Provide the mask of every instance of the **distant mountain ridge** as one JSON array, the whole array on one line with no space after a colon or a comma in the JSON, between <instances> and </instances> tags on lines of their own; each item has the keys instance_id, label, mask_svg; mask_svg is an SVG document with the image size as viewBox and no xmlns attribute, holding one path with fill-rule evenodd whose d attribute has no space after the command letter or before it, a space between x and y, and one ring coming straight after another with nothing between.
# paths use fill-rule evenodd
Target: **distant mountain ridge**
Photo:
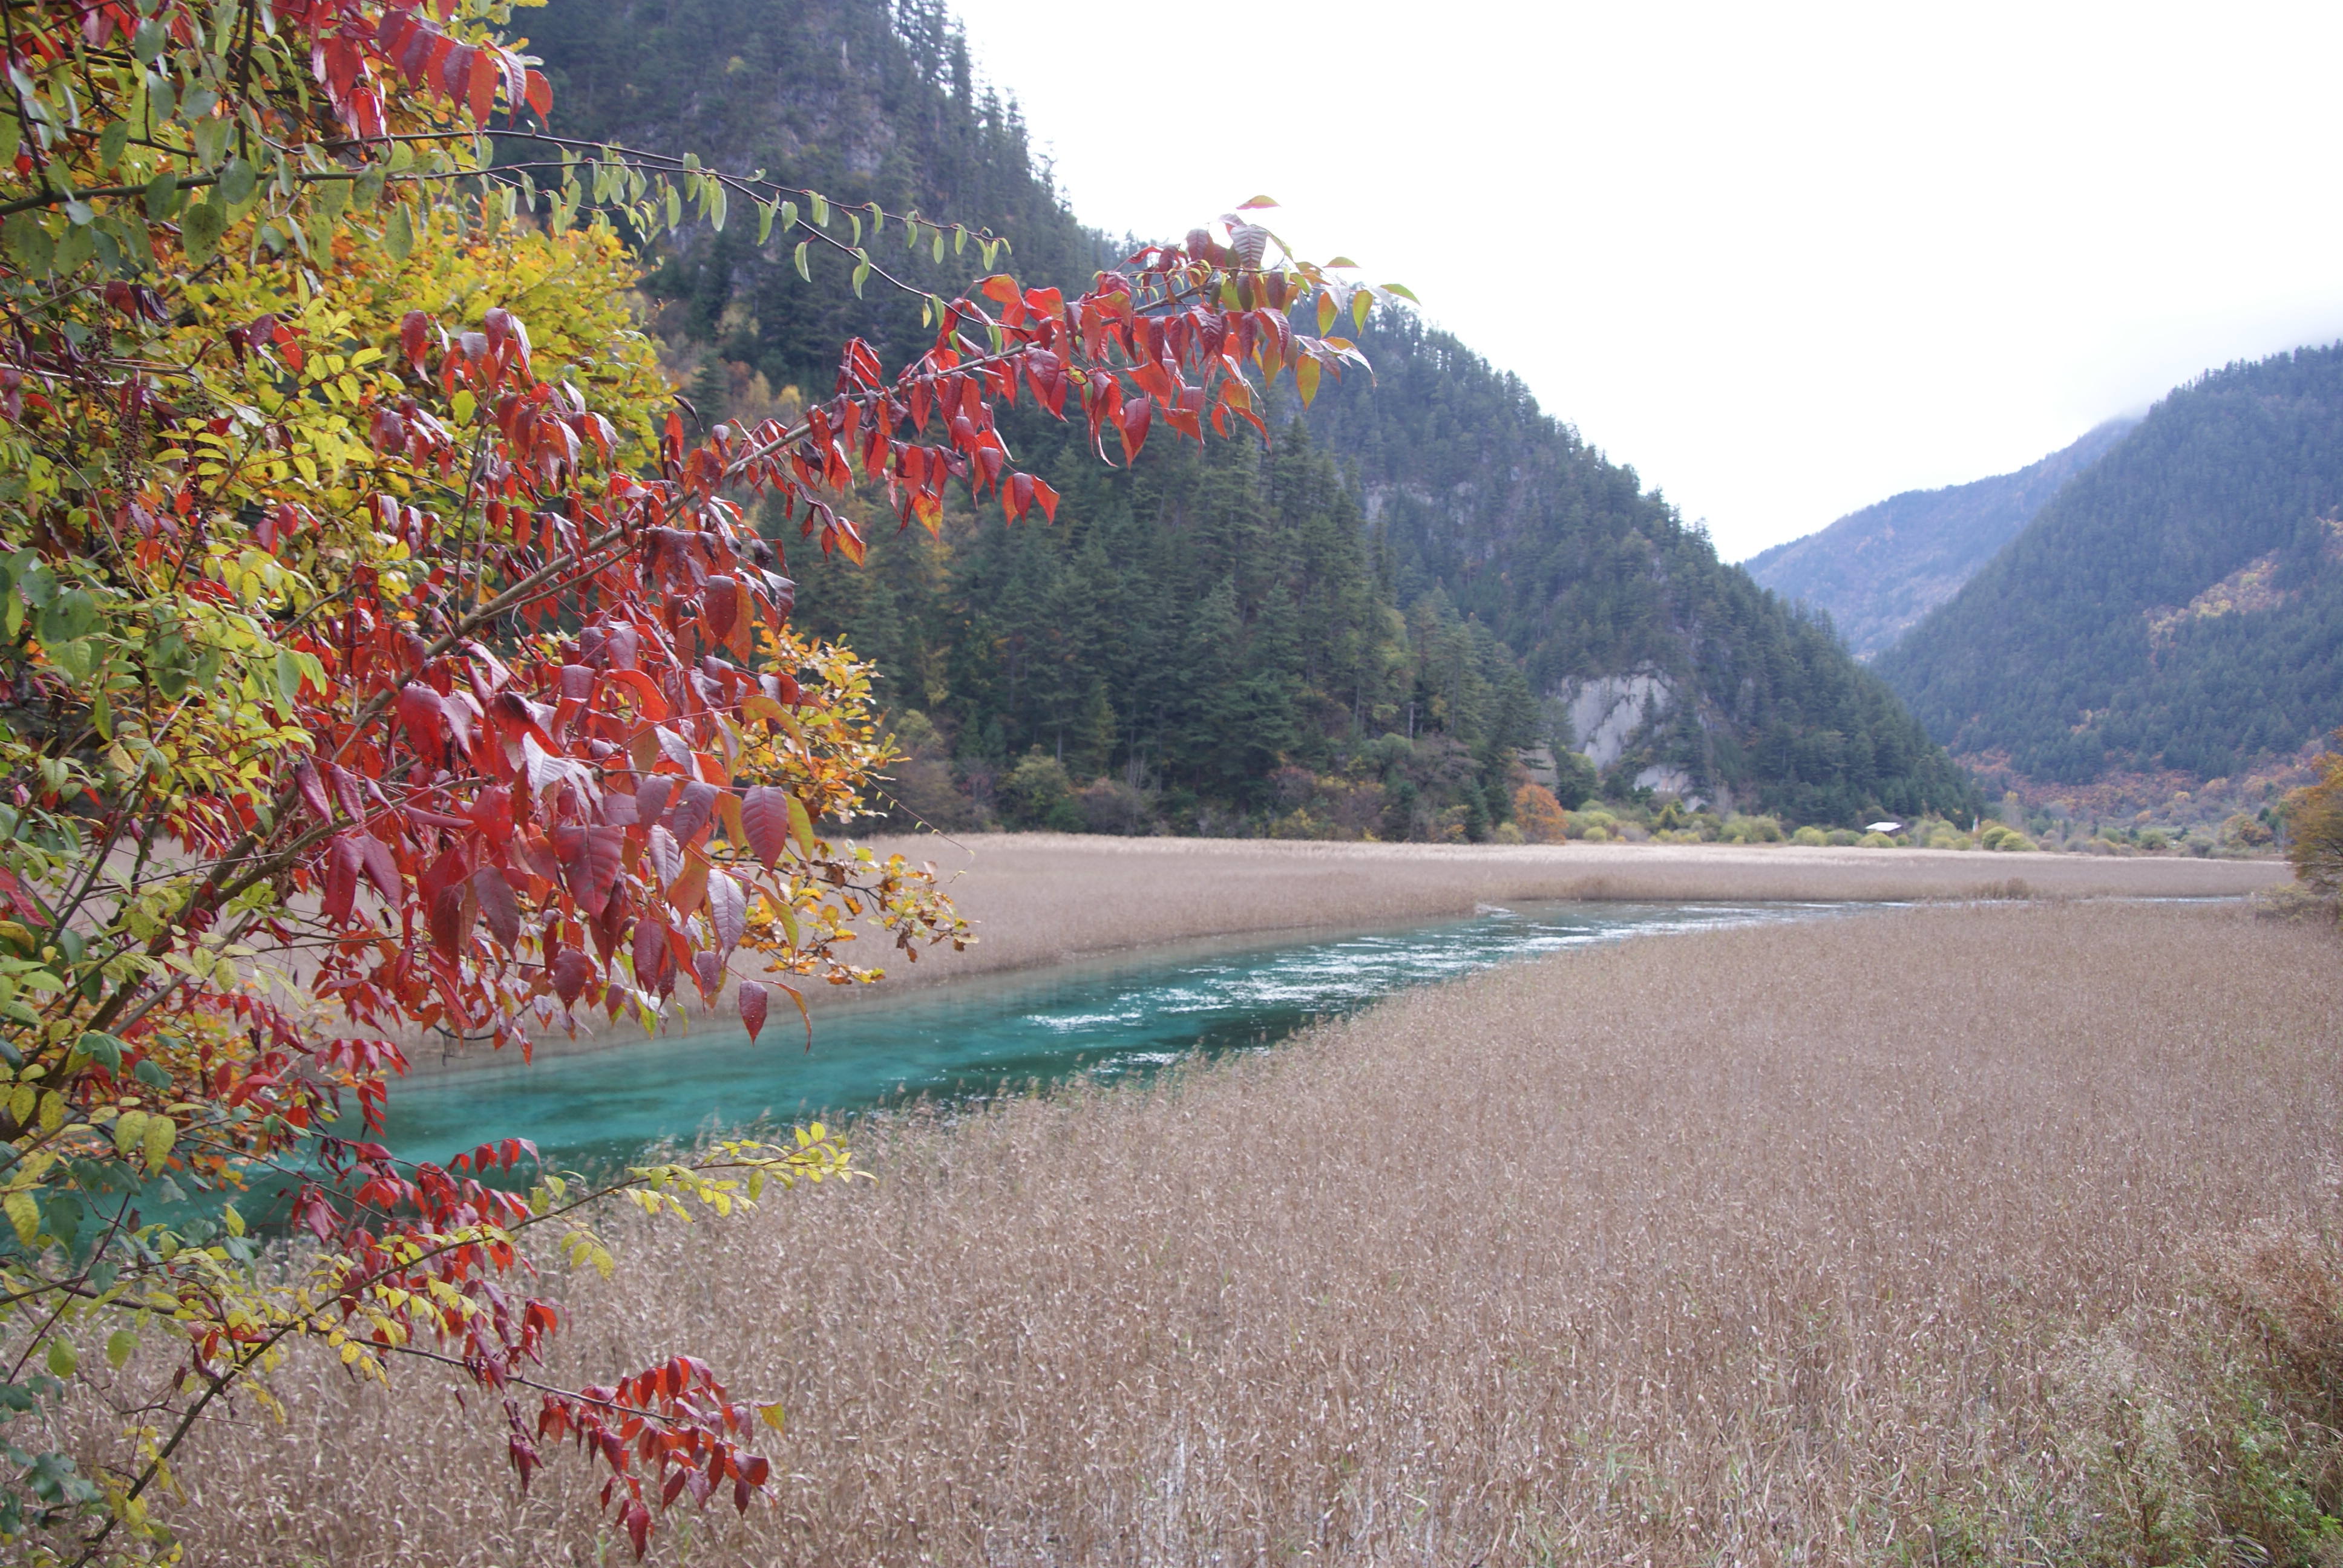
<instances>
[{"instance_id":1,"label":"distant mountain ridge","mask_svg":"<svg viewBox=\"0 0 2343 1568\"><path fill-rule=\"evenodd\" d=\"M2071 445L2018 471L1933 490L1905 492L1841 518L1823 529L1762 552L1743 564L1758 584L1825 612L1857 658L1871 661L1937 606L1947 601L2036 515L2066 482L2115 447L2139 422L2135 417L2104 422Z\"/></svg>"},{"instance_id":2,"label":"distant mountain ridge","mask_svg":"<svg viewBox=\"0 0 2343 1568\"><path fill-rule=\"evenodd\" d=\"M2085 785L2122 772L2227 779L2281 765L2343 721L2343 344L2232 365L2174 390L2117 447L2064 487L2030 524L1959 591L1879 658L1876 666L1936 739L1978 765L2004 766L2034 781Z\"/></svg>"}]
</instances>

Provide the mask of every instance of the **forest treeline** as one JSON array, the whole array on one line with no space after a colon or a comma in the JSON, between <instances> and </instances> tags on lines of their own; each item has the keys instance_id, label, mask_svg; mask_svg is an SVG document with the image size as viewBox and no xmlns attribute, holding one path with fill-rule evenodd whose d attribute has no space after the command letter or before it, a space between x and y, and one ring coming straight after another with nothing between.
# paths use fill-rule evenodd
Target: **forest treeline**
<instances>
[{"instance_id":1,"label":"forest treeline","mask_svg":"<svg viewBox=\"0 0 2343 1568\"><path fill-rule=\"evenodd\" d=\"M1934 733L1959 752L2003 758L2024 776L2086 783L2113 769L2173 769L2204 779L2236 776L2288 758L2343 722L2343 347L2305 349L2213 372L2169 394L2118 447L2076 478L1977 576L1876 662Z\"/></svg>"},{"instance_id":2,"label":"forest treeline","mask_svg":"<svg viewBox=\"0 0 2343 1568\"><path fill-rule=\"evenodd\" d=\"M1501 830L1523 780L1523 749L1559 755L1561 792L1584 775L1565 714L1574 683L1605 674L1652 673L1672 691L1609 763L1600 784L1622 797L1668 786L1805 822L1976 809L1966 779L1820 620L1761 590L1639 479L1540 410L1521 382L1403 313L1379 313L1363 337L1376 373L1327 385L1306 417L1288 400L1272 442L1151 443L1133 472L1104 473L1067 446L1074 432L1024 409L1003 424L1019 455L1064 494L1054 527L1003 526L996 510L949 515L940 538L876 526L868 565L850 568L782 537L806 629L843 638L871 662L908 751L892 807L902 820L1093 829L1478 839ZM930 0L681 0L665 5L554 0L533 29L569 133L701 152L727 165L1011 236L1014 266L1030 281L1077 286L1123 251L1077 221L1034 156L1014 105L977 81L958 26ZM794 393L828 391L836 342L860 335L895 363L924 343L916 303L854 297L843 268L817 256L806 283L789 252L739 224L668 250L643 286L702 422L787 413ZM976 245L941 258L886 246L871 254L928 287L959 287L980 271Z\"/></svg>"}]
</instances>

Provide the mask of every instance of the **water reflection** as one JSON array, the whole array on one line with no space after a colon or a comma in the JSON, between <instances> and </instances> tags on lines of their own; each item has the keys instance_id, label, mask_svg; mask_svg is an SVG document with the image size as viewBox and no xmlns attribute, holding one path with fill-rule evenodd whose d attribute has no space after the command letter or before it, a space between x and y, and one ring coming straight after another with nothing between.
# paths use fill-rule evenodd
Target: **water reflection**
<instances>
[{"instance_id":1,"label":"water reflection","mask_svg":"<svg viewBox=\"0 0 2343 1568\"><path fill-rule=\"evenodd\" d=\"M402 1085L392 1096L389 1141L403 1157L440 1160L496 1135L533 1138L548 1161L577 1167L623 1159L649 1142L757 1121L859 1110L920 1096L964 1102L1081 1072L1103 1079L1152 1071L1188 1054L1266 1047L1317 1018L1342 1015L1408 988L1461 977L1501 963L1629 937L1815 917L1839 906L1554 904L1498 910L1403 930L1129 961L1085 970L972 981L817 1012L814 1050L777 1014L754 1045L738 1027L616 1050L473 1070Z\"/></svg>"}]
</instances>

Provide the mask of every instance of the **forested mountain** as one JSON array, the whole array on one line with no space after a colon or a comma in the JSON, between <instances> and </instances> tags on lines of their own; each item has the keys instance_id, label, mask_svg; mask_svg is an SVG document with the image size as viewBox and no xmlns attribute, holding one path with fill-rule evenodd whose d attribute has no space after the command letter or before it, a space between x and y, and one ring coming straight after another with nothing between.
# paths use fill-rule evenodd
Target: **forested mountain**
<instances>
[{"instance_id":1,"label":"forested mountain","mask_svg":"<svg viewBox=\"0 0 2343 1568\"><path fill-rule=\"evenodd\" d=\"M1327 445L1356 464L1403 601L1435 592L1523 656L1534 690L1558 696L1575 711L1579 743L1604 731L1596 757L1614 776L1734 796L1804 819L1849 820L1866 813L1965 809L1967 784L1883 683L1852 660L1824 622L1800 612L1717 558L1711 541L1624 467L1588 447L1575 430L1542 412L1525 387L1456 341L1406 317L1379 318L1363 340L1376 375L1351 377L1313 408L1312 424ZM1638 711L1625 714L1604 693L1630 696Z\"/></svg>"},{"instance_id":2,"label":"forested mountain","mask_svg":"<svg viewBox=\"0 0 2343 1568\"><path fill-rule=\"evenodd\" d=\"M1876 661L1933 733L1964 753L1997 759L2036 779L2085 783L2113 770L2171 770L2202 779L2234 777L2292 754L2343 721L2343 558L2338 558L2343 502L2343 346L2304 349L2210 374L2168 395L2119 446L2073 481L1969 584Z\"/></svg>"},{"instance_id":3,"label":"forested mountain","mask_svg":"<svg viewBox=\"0 0 2343 1568\"><path fill-rule=\"evenodd\" d=\"M948 516L940 539L879 526L868 565L851 569L784 538L803 626L843 638L872 660L914 756L897 780L902 812L937 822L1480 838L1510 816L1520 749L1554 740L1590 750L1612 789L1684 792L1818 821L1974 805L1963 776L1830 632L1731 568L1656 495L1539 409L1520 383L1411 317L1377 315L1363 340L1377 372L1325 387L1306 422L1282 408L1274 441L1216 441L1202 453L1159 435L1132 473L1104 468L1061 427L1024 409L1005 428L1020 457L1064 493L1054 527L1003 526L995 508ZM1069 213L1032 159L1014 108L972 81L966 45L940 6L871 0L680 0L669 5L553 0L535 29L566 132L680 151L1011 236L1015 267L1040 282L1074 283L1116 254ZM644 286L703 419L788 411L797 387L828 388L833 369L812 348L860 332L896 362L920 340L917 303L855 299L836 267L802 283L784 250L739 224L669 253ZM955 286L977 270L974 246L940 265L898 252L925 287Z\"/></svg>"},{"instance_id":4,"label":"forested mountain","mask_svg":"<svg viewBox=\"0 0 2343 1568\"><path fill-rule=\"evenodd\" d=\"M840 203L865 203L1010 236L1008 265L1051 283L1083 283L1116 253L1075 220L1034 158L1014 106L975 82L966 41L938 0L559 0L530 16L533 42L552 84L560 134L699 155L723 166L820 190ZM814 257L810 284L799 276L786 246L758 246L756 226L743 221L667 256L649 289L668 305L661 331L700 362L693 393L711 423L729 401L745 415L790 383L829 389L840 344L860 336L893 365L925 347L919 300L875 285L859 299L833 256ZM900 226L870 240L875 260L920 287L951 294L983 272L978 246L947 251L940 262L902 246Z\"/></svg>"},{"instance_id":5,"label":"forested mountain","mask_svg":"<svg viewBox=\"0 0 2343 1568\"><path fill-rule=\"evenodd\" d=\"M1814 533L1762 552L1743 564L1759 584L1825 613L1858 659L1873 659L1936 606L1948 599L2026 525L2066 481L2107 453L2137 422L2120 417L2102 424L2068 447L2016 472L1933 490L1906 492L1845 516Z\"/></svg>"}]
</instances>

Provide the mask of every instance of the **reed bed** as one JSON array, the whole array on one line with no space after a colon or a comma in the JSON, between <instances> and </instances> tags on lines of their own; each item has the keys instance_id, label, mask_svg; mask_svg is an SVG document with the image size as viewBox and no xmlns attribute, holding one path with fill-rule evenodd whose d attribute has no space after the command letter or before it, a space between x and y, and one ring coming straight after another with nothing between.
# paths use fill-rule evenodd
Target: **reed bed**
<instances>
[{"instance_id":1,"label":"reed bed","mask_svg":"<svg viewBox=\"0 0 2343 1568\"><path fill-rule=\"evenodd\" d=\"M684 1228L627 1224L617 1276L560 1276L574 1322L553 1372L577 1378L692 1349L790 1412L773 1503L670 1518L651 1555L659 1563L889 1563L2162 1562L2288 1531L2283 1500L2257 1515L2251 1477L2298 1463L2324 1415L2270 1390L2290 1345L2334 1387L2338 1268L2330 1247L2343 1181L2342 970L2332 929L2255 921L2236 908L2038 902L1886 911L1855 919L1644 940L1510 968L1393 1001L1276 1049L1125 1087L1031 1097L956 1120L912 1115L859 1129L876 1181L783 1195L749 1218ZM594 1521L588 1469L573 1455L518 1495L491 1412L389 1401L321 1363L288 1372L282 1429L248 1409L208 1434L175 1513L201 1563L588 1564L628 1555Z\"/></svg>"},{"instance_id":2,"label":"reed bed","mask_svg":"<svg viewBox=\"0 0 2343 1568\"><path fill-rule=\"evenodd\" d=\"M914 965L874 943L872 961L887 960L889 990L979 972L1048 965L1085 955L1233 933L1358 927L1471 913L1477 905L1543 900L1680 901L1908 901L2006 898L2196 897L2242 895L2287 881L2284 861L1759 846L1621 845L1482 846L1171 839L1020 834L876 840L878 849L937 862L960 908L978 922L980 942L964 953L930 953Z\"/></svg>"}]
</instances>

